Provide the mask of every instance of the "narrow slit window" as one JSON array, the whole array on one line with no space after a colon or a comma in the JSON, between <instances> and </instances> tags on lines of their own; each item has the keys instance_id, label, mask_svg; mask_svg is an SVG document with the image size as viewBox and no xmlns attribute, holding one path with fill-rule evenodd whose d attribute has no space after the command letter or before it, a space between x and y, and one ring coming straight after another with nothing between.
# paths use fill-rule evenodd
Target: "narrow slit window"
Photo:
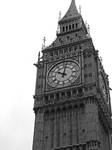
<instances>
[{"instance_id":1,"label":"narrow slit window","mask_svg":"<svg viewBox=\"0 0 112 150\"><path fill-rule=\"evenodd\" d=\"M66 26L66 31L68 31L68 26Z\"/></svg>"},{"instance_id":2,"label":"narrow slit window","mask_svg":"<svg viewBox=\"0 0 112 150\"><path fill-rule=\"evenodd\" d=\"M63 32L65 32L65 27L63 27Z\"/></svg>"}]
</instances>

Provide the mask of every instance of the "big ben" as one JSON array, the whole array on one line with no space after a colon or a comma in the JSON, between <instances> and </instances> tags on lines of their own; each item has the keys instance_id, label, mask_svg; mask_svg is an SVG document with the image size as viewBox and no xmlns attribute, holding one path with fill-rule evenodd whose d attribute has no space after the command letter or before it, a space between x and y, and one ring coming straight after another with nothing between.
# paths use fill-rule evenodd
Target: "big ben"
<instances>
[{"instance_id":1,"label":"big ben","mask_svg":"<svg viewBox=\"0 0 112 150\"><path fill-rule=\"evenodd\" d=\"M59 25L59 29L56 40L49 46L42 49L42 58L39 54L38 62L34 65L37 67L37 74L34 101L35 124L34 127L33 150L111 150L111 130L112 126L111 121L111 105L109 87L109 80L107 75L104 69L97 50L95 48L87 27L84 22L82 16L78 11L74 0L72 0L69 8L67 12L63 18L59 20L58 25Z\"/></svg>"}]
</instances>

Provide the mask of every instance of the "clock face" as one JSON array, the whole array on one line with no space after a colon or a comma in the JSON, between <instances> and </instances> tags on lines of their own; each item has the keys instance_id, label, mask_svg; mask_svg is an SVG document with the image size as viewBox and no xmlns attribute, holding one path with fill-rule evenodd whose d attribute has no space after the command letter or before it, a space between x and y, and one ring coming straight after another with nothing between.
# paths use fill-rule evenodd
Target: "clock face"
<instances>
[{"instance_id":1,"label":"clock face","mask_svg":"<svg viewBox=\"0 0 112 150\"><path fill-rule=\"evenodd\" d=\"M102 91L104 98L108 97L107 96L106 90L106 86L104 80L102 73L100 71L99 77L99 81L100 87Z\"/></svg>"},{"instance_id":2,"label":"clock face","mask_svg":"<svg viewBox=\"0 0 112 150\"><path fill-rule=\"evenodd\" d=\"M48 84L53 87L62 87L67 86L75 82L75 81L78 77L80 74L80 68L79 64L74 61L65 61L61 62L52 67L48 72L47 77Z\"/></svg>"}]
</instances>

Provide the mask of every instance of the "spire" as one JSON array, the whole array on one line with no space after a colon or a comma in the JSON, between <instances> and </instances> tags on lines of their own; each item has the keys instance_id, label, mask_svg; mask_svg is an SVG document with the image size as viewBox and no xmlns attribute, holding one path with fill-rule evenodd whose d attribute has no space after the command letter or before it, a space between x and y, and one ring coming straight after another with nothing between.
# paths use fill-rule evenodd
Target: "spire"
<instances>
[{"instance_id":1,"label":"spire","mask_svg":"<svg viewBox=\"0 0 112 150\"><path fill-rule=\"evenodd\" d=\"M80 15L78 12L75 1L76 0L72 0L71 4L66 14L62 19L61 21L67 20L75 17Z\"/></svg>"}]
</instances>

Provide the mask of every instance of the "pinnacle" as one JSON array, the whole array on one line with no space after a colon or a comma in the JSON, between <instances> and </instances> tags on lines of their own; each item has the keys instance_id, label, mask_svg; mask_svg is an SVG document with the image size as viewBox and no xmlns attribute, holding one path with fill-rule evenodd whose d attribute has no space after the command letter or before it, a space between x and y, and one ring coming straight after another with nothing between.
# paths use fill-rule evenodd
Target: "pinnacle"
<instances>
[{"instance_id":1,"label":"pinnacle","mask_svg":"<svg viewBox=\"0 0 112 150\"><path fill-rule=\"evenodd\" d=\"M71 4L66 14L62 19L61 21L67 20L68 19L73 18L79 15L76 5L75 0L72 0Z\"/></svg>"}]
</instances>

